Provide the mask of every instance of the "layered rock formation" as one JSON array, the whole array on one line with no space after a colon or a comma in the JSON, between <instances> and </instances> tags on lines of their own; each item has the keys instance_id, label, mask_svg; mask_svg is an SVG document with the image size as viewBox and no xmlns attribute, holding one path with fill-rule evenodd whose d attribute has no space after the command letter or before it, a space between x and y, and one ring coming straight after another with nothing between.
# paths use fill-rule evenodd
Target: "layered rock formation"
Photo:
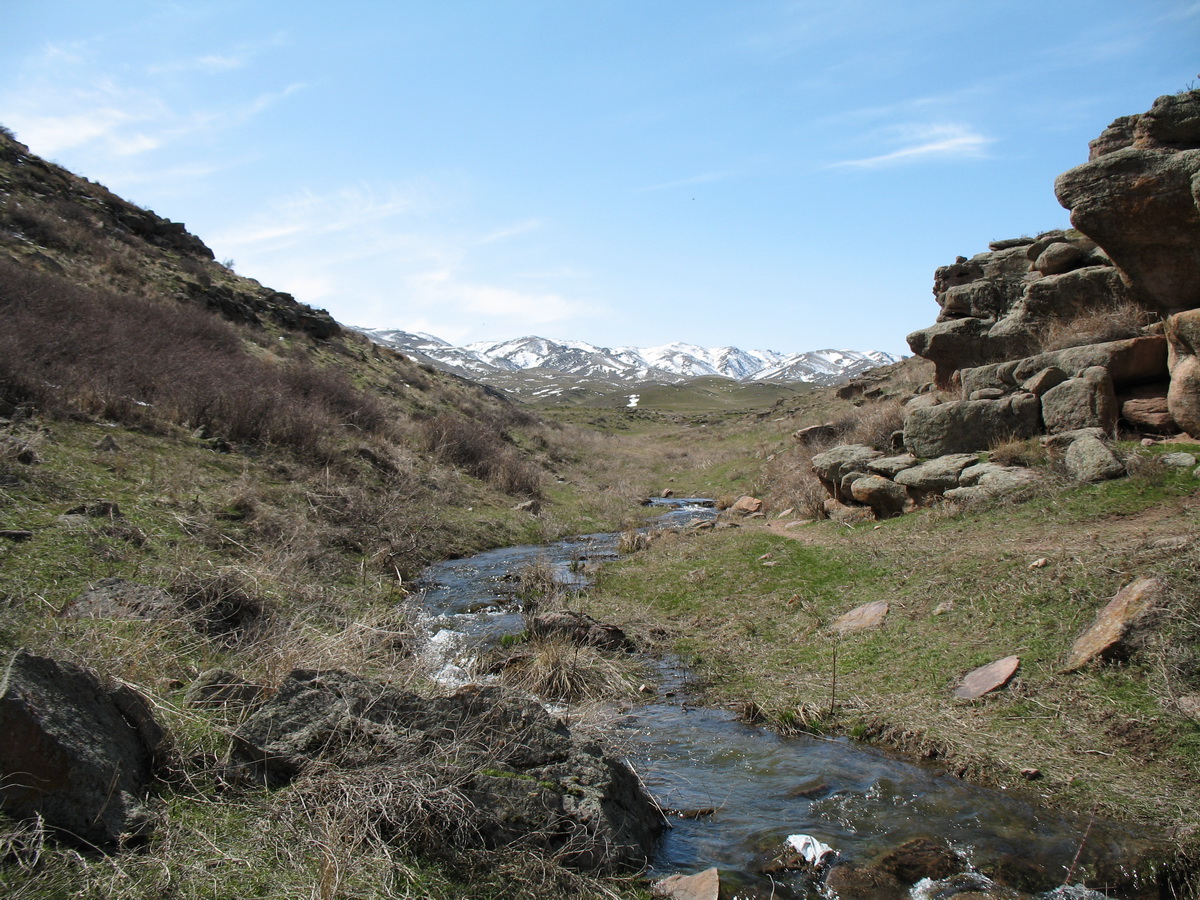
<instances>
[{"instance_id":1,"label":"layered rock formation","mask_svg":"<svg viewBox=\"0 0 1200 900\"><path fill-rule=\"evenodd\" d=\"M1089 161L1061 175L1055 183L1057 198L1070 212L1074 228L992 243L987 251L936 269L933 290L940 309L936 323L907 336L912 352L934 362L936 388L910 400L903 428L903 445L913 459L948 458L943 477L928 483L919 474L928 464L890 473L860 448L837 448L814 459L814 469L837 506L862 503L882 518L938 495L965 498L1017 488L1037 478L1031 471L991 465L981 471L974 455L1008 441L1046 435L1044 442L1078 480L1097 480L1123 475L1123 467L1105 443L1121 429L1137 435L1183 432L1200 439L1200 90L1159 98L1148 112L1118 119L1092 144Z\"/></svg>"}]
</instances>

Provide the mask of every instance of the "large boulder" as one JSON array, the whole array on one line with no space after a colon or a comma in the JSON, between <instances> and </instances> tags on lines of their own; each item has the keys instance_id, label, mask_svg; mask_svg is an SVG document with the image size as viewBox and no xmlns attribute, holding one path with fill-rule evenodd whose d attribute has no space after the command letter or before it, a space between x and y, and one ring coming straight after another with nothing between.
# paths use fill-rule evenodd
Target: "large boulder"
<instances>
[{"instance_id":1,"label":"large boulder","mask_svg":"<svg viewBox=\"0 0 1200 900\"><path fill-rule=\"evenodd\" d=\"M1170 373L1170 383L1167 395L1168 410L1175 423L1192 437L1200 437L1200 308L1171 316L1167 321L1166 332L1169 348L1168 362Z\"/></svg>"},{"instance_id":2,"label":"large boulder","mask_svg":"<svg viewBox=\"0 0 1200 900\"><path fill-rule=\"evenodd\" d=\"M964 470L978 462L978 453L960 453L947 455L932 459L896 474L896 482L920 494L939 493L958 486L960 475Z\"/></svg>"},{"instance_id":3,"label":"large boulder","mask_svg":"<svg viewBox=\"0 0 1200 900\"><path fill-rule=\"evenodd\" d=\"M1168 376L1168 352L1167 339L1159 334L1075 347L963 370L960 374L962 389L967 392L994 387L1012 390L1050 368L1061 370L1067 377L1077 377L1086 369L1096 366L1105 367L1116 388L1146 383L1165 381Z\"/></svg>"},{"instance_id":4,"label":"large boulder","mask_svg":"<svg viewBox=\"0 0 1200 900\"><path fill-rule=\"evenodd\" d=\"M70 662L58 661L19 650L11 657L0 681L0 807L15 819L41 818L48 827L68 840L107 849L144 839L151 831L154 819L148 797L158 771L165 761L166 736L144 699L126 686L108 687L92 672Z\"/></svg>"},{"instance_id":5,"label":"large boulder","mask_svg":"<svg viewBox=\"0 0 1200 900\"><path fill-rule=\"evenodd\" d=\"M1084 434L1071 441L1064 454L1064 464L1069 475L1076 480L1082 482L1094 482L1121 477L1126 473L1125 466L1116 456L1104 440L1092 434Z\"/></svg>"},{"instance_id":6,"label":"large boulder","mask_svg":"<svg viewBox=\"0 0 1200 900\"><path fill-rule=\"evenodd\" d=\"M844 477L852 472L865 472L868 462L884 457L883 453L865 445L849 444L838 446L814 456L811 462L813 472L832 497L840 502L849 497L841 491L841 484Z\"/></svg>"},{"instance_id":7,"label":"large boulder","mask_svg":"<svg viewBox=\"0 0 1200 900\"><path fill-rule=\"evenodd\" d=\"M1096 427L1110 433L1115 430L1118 416L1118 408L1112 380L1104 366L1094 366L1084 370L1077 377L1069 379L1045 392L1041 399L1043 420L1047 431L1053 433Z\"/></svg>"},{"instance_id":8,"label":"large boulder","mask_svg":"<svg viewBox=\"0 0 1200 900\"><path fill-rule=\"evenodd\" d=\"M903 513L910 499L906 488L880 475L864 475L854 480L851 486L851 493L854 500L872 508L877 519L885 519L894 517Z\"/></svg>"},{"instance_id":9,"label":"large boulder","mask_svg":"<svg viewBox=\"0 0 1200 900\"><path fill-rule=\"evenodd\" d=\"M1054 187L1060 203L1070 211L1073 225L1098 243L1164 315L1200 306L1200 133L1200 90L1183 94L1159 97L1149 112L1117 122L1093 146L1091 160L1059 176Z\"/></svg>"},{"instance_id":10,"label":"large boulder","mask_svg":"<svg viewBox=\"0 0 1200 900\"><path fill-rule=\"evenodd\" d=\"M1014 493L1025 489L1038 482L1042 478L1036 470L1017 466L1004 466L990 461L969 466L960 473L958 486L944 491L944 497L955 502L975 502Z\"/></svg>"},{"instance_id":11,"label":"large boulder","mask_svg":"<svg viewBox=\"0 0 1200 900\"><path fill-rule=\"evenodd\" d=\"M907 450L916 456L925 458L980 451L1006 440L1027 438L1039 433L1041 425L1039 400L1034 394L1020 393L996 400L958 401L910 411L904 422L904 439Z\"/></svg>"},{"instance_id":12,"label":"large boulder","mask_svg":"<svg viewBox=\"0 0 1200 900\"><path fill-rule=\"evenodd\" d=\"M270 784L285 784L318 763L374 779L414 779L414 788L460 798L446 816L444 842L467 833L487 847L517 846L548 852L578 869L606 871L642 867L665 823L661 813L628 765L593 744L581 744L538 703L508 695L496 688L467 687L448 697L424 698L410 692L339 671L296 671L235 733L235 759ZM405 792L392 792L379 809L367 811L384 822L405 821Z\"/></svg>"}]
</instances>

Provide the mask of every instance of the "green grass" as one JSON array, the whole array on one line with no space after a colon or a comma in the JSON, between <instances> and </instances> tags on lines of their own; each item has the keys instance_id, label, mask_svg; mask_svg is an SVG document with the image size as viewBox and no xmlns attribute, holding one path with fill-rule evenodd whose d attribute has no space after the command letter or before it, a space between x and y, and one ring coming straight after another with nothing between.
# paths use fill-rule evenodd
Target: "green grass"
<instances>
[{"instance_id":1,"label":"green grass","mask_svg":"<svg viewBox=\"0 0 1200 900\"><path fill-rule=\"evenodd\" d=\"M591 614L644 631L665 626L675 649L693 661L705 679L710 700L753 711L783 729L834 730L949 759L972 777L1009 786L1025 785L1019 770L1037 767L1044 775L1033 787L1048 801L1167 823L1178 823L1181 806L1200 801L1194 773L1200 770L1200 725L1176 713L1171 698L1200 690L1200 668L1189 654L1200 636L1200 555L1195 548L1155 550L1153 538L1197 533L1197 483L1188 472L1152 469L1131 479L1043 494L1033 500L952 516L923 513L851 529L827 522L804 527L800 541L747 527L659 542L607 570L589 602ZM1173 612L1144 652L1125 664L1068 675L1058 674L1074 639L1121 586L1142 574L1158 574L1169 583ZM1010 687L973 704L955 700L950 692L966 671L1012 653L1021 657L1021 669ZM831 620L862 603L887 599L891 611L880 629L837 637L826 629ZM829 715L836 652L837 684L834 716Z\"/></svg>"}]
</instances>

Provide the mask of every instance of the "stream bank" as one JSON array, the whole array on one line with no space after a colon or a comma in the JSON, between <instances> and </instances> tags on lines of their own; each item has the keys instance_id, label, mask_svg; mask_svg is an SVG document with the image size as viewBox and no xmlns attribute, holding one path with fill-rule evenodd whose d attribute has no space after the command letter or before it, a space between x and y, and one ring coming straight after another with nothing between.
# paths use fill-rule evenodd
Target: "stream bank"
<instances>
[{"instance_id":1,"label":"stream bank","mask_svg":"<svg viewBox=\"0 0 1200 900\"><path fill-rule=\"evenodd\" d=\"M617 710L612 725L613 735L662 807L683 812L657 846L649 874L655 876L719 866L743 896L817 897L819 884L784 852L788 835L808 833L834 848L844 896L851 897L854 872L894 896L907 896L912 886L896 878L880 887L879 862L910 842L931 841L959 860L966 873L953 883L930 882L921 889L941 897L991 890L1046 894L1070 881L1105 887L1113 897L1159 897L1160 866L1151 861L1166 853L1163 843L1133 834L1119 824L1079 818L1045 809L1006 791L976 787L938 769L843 739L788 737L741 722L730 712L698 706L688 689L689 672L673 662L660 662L655 700ZM423 601L429 618L431 664L441 680L453 684L471 680L468 658L481 644L523 631L524 621L510 585L515 572L533 562L551 565L572 588L583 588L590 565L615 558L616 535L595 535L547 546L510 548L431 567L424 579ZM677 520L706 514L677 500ZM1098 896L1080 888L1074 896Z\"/></svg>"}]
</instances>

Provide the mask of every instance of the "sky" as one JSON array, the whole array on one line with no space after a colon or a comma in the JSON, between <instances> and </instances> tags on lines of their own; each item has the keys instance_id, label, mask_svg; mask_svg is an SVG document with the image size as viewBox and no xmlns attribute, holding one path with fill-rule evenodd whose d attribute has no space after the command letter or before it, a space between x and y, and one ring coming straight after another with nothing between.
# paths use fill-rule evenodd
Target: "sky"
<instances>
[{"instance_id":1,"label":"sky","mask_svg":"<svg viewBox=\"0 0 1200 900\"><path fill-rule=\"evenodd\" d=\"M287 0L4 0L0 34L0 120L35 152L189 228L238 271L353 325L427 332L457 344L535 334L614 347L686 343L794 352L830 348L907 352L905 334L934 322L933 269L985 250L989 241L1069 226L1052 190L1054 176L1087 160L1087 143L1116 117L1145 111L1157 96L1200 85L1200 3L1195 0L581 0Z\"/></svg>"}]
</instances>

